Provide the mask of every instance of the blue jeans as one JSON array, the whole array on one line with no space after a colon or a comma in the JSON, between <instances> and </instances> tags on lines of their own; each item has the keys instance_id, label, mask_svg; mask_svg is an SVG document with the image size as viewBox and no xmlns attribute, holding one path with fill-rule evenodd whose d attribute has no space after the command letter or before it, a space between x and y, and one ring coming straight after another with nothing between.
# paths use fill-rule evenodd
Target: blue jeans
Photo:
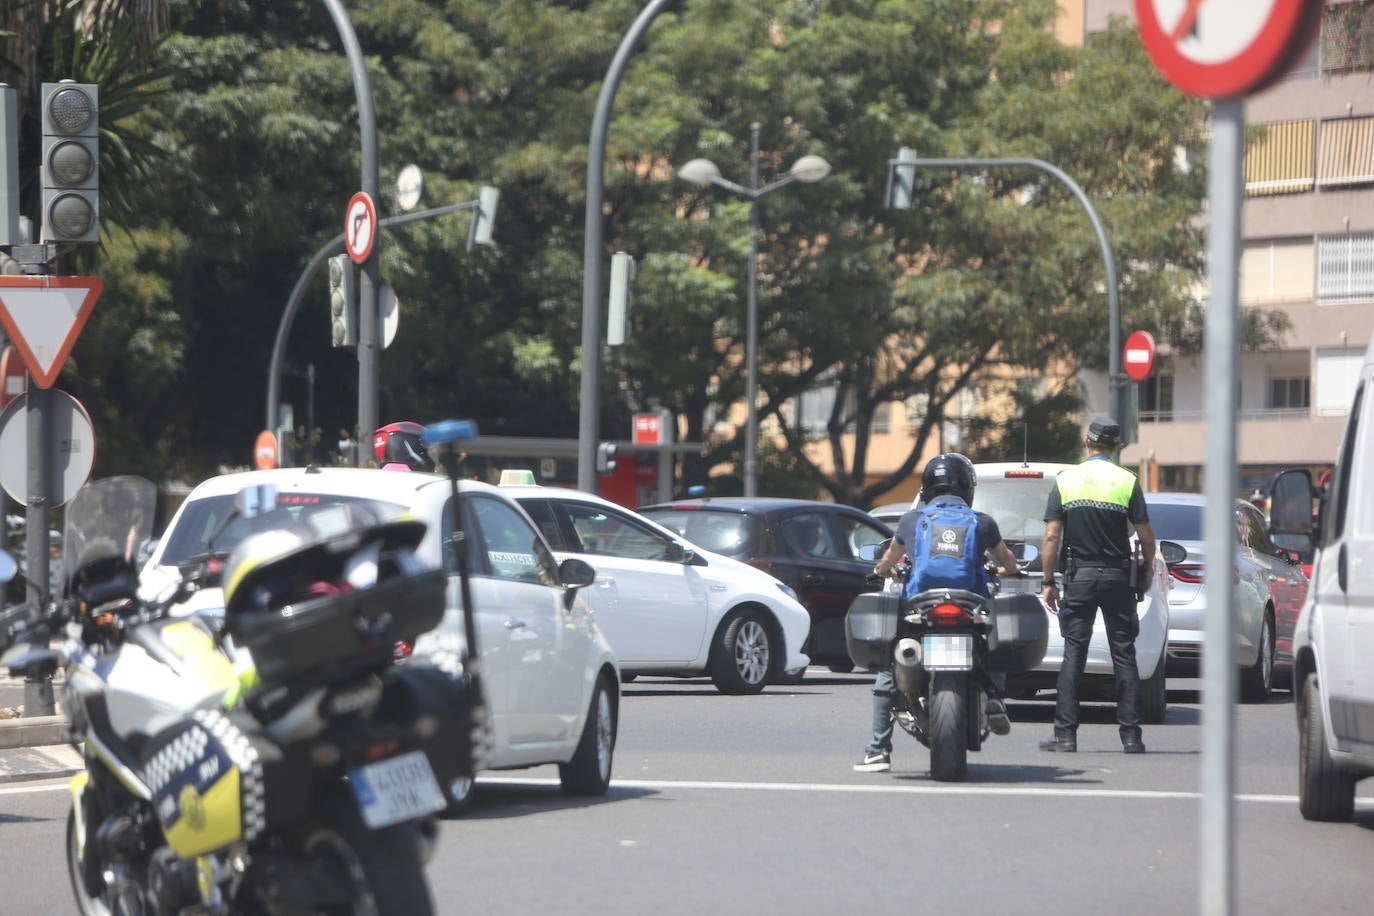
<instances>
[{"instance_id":1,"label":"blue jeans","mask_svg":"<svg viewBox=\"0 0 1374 916\"><path fill-rule=\"evenodd\" d=\"M872 736L865 753L891 753L896 692L892 670L889 666L876 674L873 689L872 714ZM987 679L991 681L992 691L991 695L1000 697L1005 689L1005 674L1001 672L987 672Z\"/></svg>"}]
</instances>

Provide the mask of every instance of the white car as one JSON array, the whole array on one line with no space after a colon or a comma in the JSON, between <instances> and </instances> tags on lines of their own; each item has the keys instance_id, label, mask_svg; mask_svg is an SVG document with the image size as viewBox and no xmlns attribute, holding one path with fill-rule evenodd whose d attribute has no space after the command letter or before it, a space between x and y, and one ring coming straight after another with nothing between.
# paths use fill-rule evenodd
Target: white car
<instances>
[{"instance_id":1,"label":"white car","mask_svg":"<svg viewBox=\"0 0 1374 916\"><path fill-rule=\"evenodd\" d=\"M759 693L769 681L796 680L810 662L802 650L810 629L810 616L787 585L760 569L692 544L662 526L624 507L582 491L550 487L511 485L501 487L535 520L559 557L580 556L596 568L596 582L584 594L615 653L623 678L644 674L690 677L708 675L723 694Z\"/></svg>"},{"instance_id":2,"label":"white car","mask_svg":"<svg viewBox=\"0 0 1374 916\"><path fill-rule=\"evenodd\" d=\"M587 606L585 588L576 588L576 567L558 563L546 541L517 503L494 486L464 480L460 484L469 554L470 583L493 742L483 762L483 769L508 769L558 763L563 789L575 794L604 794L609 784L618 717L620 674L613 654ZM449 479L432 474L349 468L309 469L294 468L228 474L210 479L192 490L173 517L141 573L141 592L156 595L178 578L177 565L206 552L212 536L216 552L230 549L251 528L248 519L233 520L223 531L217 531L239 491L258 484L276 487L277 507L303 514L347 502L366 502L385 518L405 514L424 520L428 529L417 553L426 564L456 573ZM465 641L458 587L450 587L450 605L441 626L419 638L412 657L419 659L442 650L462 650ZM451 809L458 810L469 800L471 780L447 787ZM223 605L217 588L197 596L201 606Z\"/></svg>"},{"instance_id":3,"label":"white car","mask_svg":"<svg viewBox=\"0 0 1374 916\"><path fill-rule=\"evenodd\" d=\"M1029 556L1026 578L1001 580L1001 593L1029 592L1039 597L1043 577L1040 553L1045 531L1044 515L1051 487L1058 474L1072 464L1040 462L975 463L977 479L973 507L992 516L997 522L1004 540L1018 557ZM1137 607L1140 625L1135 644L1138 671L1142 682L1142 720L1148 724L1162 723L1167 705L1166 652L1169 625L1168 576L1163 558L1157 554L1151 587ZM1045 610L1050 619L1047 649L1041 664L1030 672L1007 677L1007 694L1028 699L1041 690L1054 690L1064 651L1057 618ZM1086 700L1094 695L1114 697L1114 675L1105 630L1099 613L1089 647L1081 692Z\"/></svg>"}]
</instances>

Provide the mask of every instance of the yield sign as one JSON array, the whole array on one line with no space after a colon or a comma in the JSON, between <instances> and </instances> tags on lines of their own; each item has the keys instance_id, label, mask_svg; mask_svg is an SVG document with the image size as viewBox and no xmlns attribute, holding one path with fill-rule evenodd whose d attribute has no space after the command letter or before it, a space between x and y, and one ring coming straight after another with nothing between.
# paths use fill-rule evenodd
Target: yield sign
<instances>
[{"instance_id":1,"label":"yield sign","mask_svg":"<svg viewBox=\"0 0 1374 916\"><path fill-rule=\"evenodd\" d=\"M38 387L52 387L75 342L91 313L103 289L102 280L94 277L28 276L0 276L0 322Z\"/></svg>"}]
</instances>

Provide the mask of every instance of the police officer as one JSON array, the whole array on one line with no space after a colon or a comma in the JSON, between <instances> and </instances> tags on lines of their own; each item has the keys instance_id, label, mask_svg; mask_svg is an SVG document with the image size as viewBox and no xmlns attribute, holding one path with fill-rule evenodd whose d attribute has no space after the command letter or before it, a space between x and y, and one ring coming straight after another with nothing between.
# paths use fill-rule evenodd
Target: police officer
<instances>
[{"instance_id":1,"label":"police officer","mask_svg":"<svg viewBox=\"0 0 1374 916\"><path fill-rule=\"evenodd\" d=\"M1062 663L1058 675L1053 737L1039 744L1042 751L1075 752L1079 717L1079 689L1098 608L1102 610L1116 682L1119 732L1125 754L1145 753L1141 730L1140 687L1134 644L1139 628L1135 596L1150 586L1156 544L1139 480L1112 461L1122 435L1118 423L1107 416L1092 419L1084 440L1091 454L1082 463L1061 473L1050 493L1045 515L1043 600L1050 611L1057 613L1064 646ZM1143 570L1133 575L1129 526L1135 526L1143 557ZM1062 596L1054 578L1056 568L1063 571L1064 590Z\"/></svg>"}]
</instances>

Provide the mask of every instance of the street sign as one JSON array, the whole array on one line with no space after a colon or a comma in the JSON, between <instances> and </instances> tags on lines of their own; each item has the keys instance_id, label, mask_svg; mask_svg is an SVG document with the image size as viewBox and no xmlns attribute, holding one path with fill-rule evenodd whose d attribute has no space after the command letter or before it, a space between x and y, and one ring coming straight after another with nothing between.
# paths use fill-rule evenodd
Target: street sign
<instances>
[{"instance_id":1,"label":"street sign","mask_svg":"<svg viewBox=\"0 0 1374 916\"><path fill-rule=\"evenodd\" d=\"M633 427L632 442L636 445L659 445L664 443L661 414L656 413L635 413L633 417Z\"/></svg>"},{"instance_id":2,"label":"street sign","mask_svg":"<svg viewBox=\"0 0 1374 916\"><path fill-rule=\"evenodd\" d=\"M378 305L383 333L383 349L388 348L394 340L399 326L399 301L394 289L387 284L382 284L378 290Z\"/></svg>"},{"instance_id":3,"label":"street sign","mask_svg":"<svg viewBox=\"0 0 1374 916\"><path fill-rule=\"evenodd\" d=\"M26 391L27 385L27 370L19 353L13 346L6 346L0 353L0 410Z\"/></svg>"},{"instance_id":4,"label":"street sign","mask_svg":"<svg viewBox=\"0 0 1374 916\"><path fill-rule=\"evenodd\" d=\"M1308 0L1135 0L1136 16L1143 45L1165 77L1184 92L1207 98L1230 98L1259 90L1288 71L1306 50L1318 32L1325 3Z\"/></svg>"},{"instance_id":5,"label":"street sign","mask_svg":"<svg viewBox=\"0 0 1374 916\"><path fill-rule=\"evenodd\" d=\"M269 430L262 430L258 435L255 441L253 453L254 457L254 468L259 469L272 469L277 467L278 461L277 441L275 435Z\"/></svg>"},{"instance_id":6,"label":"street sign","mask_svg":"<svg viewBox=\"0 0 1374 916\"><path fill-rule=\"evenodd\" d=\"M1149 332L1138 330L1129 335L1124 347L1123 362L1126 375L1132 380L1138 382L1148 378L1153 368L1156 350L1154 339Z\"/></svg>"},{"instance_id":7,"label":"street sign","mask_svg":"<svg viewBox=\"0 0 1374 916\"><path fill-rule=\"evenodd\" d=\"M51 388L103 290L102 280L94 277L27 276L0 276L0 321L38 387Z\"/></svg>"},{"instance_id":8,"label":"street sign","mask_svg":"<svg viewBox=\"0 0 1374 916\"><path fill-rule=\"evenodd\" d=\"M355 263L362 264L370 257L376 241L378 221L375 204L368 192L358 191L350 200L346 209L344 225L344 237L347 254Z\"/></svg>"},{"instance_id":9,"label":"street sign","mask_svg":"<svg viewBox=\"0 0 1374 916\"><path fill-rule=\"evenodd\" d=\"M53 390L47 410L48 442L46 455L51 464L48 470L49 492L45 495L51 509L66 504L89 479L95 459L95 436L90 418L84 407L72 396L62 390ZM0 485L11 498L22 504L30 500L28 473L30 454L28 439L28 422L25 393L0 411Z\"/></svg>"},{"instance_id":10,"label":"street sign","mask_svg":"<svg viewBox=\"0 0 1374 916\"><path fill-rule=\"evenodd\" d=\"M397 204L401 210L408 211L418 204L421 195L423 183L423 175L416 164L407 164L398 175L396 183Z\"/></svg>"}]
</instances>

